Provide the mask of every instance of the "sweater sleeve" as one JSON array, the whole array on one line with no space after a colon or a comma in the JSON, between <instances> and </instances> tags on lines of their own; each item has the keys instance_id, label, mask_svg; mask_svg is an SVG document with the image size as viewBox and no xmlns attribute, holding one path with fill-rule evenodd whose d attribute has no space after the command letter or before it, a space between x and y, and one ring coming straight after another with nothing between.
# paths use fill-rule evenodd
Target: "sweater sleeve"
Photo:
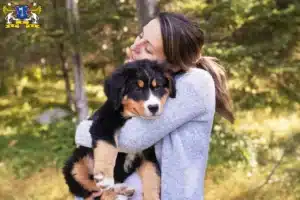
<instances>
[{"instance_id":1,"label":"sweater sleeve","mask_svg":"<svg viewBox=\"0 0 300 200\"><path fill-rule=\"evenodd\" d=\"M156 143L164 137L185 123L202 114L207 112L207 109L215 109L212 103L207 101L207 95L214 95L214 82L210 74L203 70L197 70L190 73L186 74L179 78L176 84L176 91L177 89L176 99L168 98L162 114L159 118L150 120L135 117L127 121L123 127L119 130L118 143L119 148L122 152L131 153L139 152L148 148Z\"/></svg>"}]
</instances>

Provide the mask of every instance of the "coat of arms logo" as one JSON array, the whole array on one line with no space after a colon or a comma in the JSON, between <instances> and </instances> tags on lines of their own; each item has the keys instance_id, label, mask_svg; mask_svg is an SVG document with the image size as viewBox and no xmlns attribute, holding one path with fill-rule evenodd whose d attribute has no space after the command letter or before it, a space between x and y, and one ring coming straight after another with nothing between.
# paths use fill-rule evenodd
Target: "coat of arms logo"
<instances>
[{"instance_id":1,"label":"coat of arms logo","mask_svg":"<svg viewBox=\"0 0 300 200\"><path fill-rule=\"evenodd\" d=\"M41 6L34 2L27 5L11 3L7 3L7 4L3 6L3 12L5 16L6 26L6 28L20 28L20 25L24 25L27 28L40 28L39 20L39 16L37 16L41 13L42 9Z\"/></svg>"}]
</instances>

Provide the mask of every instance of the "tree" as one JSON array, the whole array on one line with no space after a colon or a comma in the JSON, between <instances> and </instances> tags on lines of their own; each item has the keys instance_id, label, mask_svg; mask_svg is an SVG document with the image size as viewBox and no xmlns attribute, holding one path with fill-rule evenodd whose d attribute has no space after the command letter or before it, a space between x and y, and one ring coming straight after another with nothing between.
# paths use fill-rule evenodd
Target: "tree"
<instances>
[{"instance_id":1,"label":"tree","mask_svg":"<svg viewBox=\"0 0 300 200\"><path fill-rule=\"evenodd\" d=\"M155 0L136 0L137 13L139 21L140 26L141 28L145 25L158 14L159 10L158 6L157 5L157 1Z\"/></svg>"},{"instance_id":2,"label":"tree","mask_svg":"<svg viewBox=\"0 0 300 200\"><path fill-rule=\"evenodd\" d=\"M66 95L67 99L66 99L68 104L70 108L72 108L73 102L72 94L71 89L71 85L68 72L68 65L66 57L64 54L65 54L65 46L63 42L59 43L59 53L61 64L61 68L62 70L65 83Z\"/></svg>"},{"instance_id":3,"label":"tree","mask_svg":"<svg viewBox=\"0 0 300 200\"><path fill-rule=\"evenodd\" d=\"M80 33L79 20L78 1L74 0L66 0L66 4L68 15L69 27L72 39L73 51L73 67L75 78L75 102L76 110L78 114L78 120L81 121L87 117L88 115L88 110L87 99L84 87L84 78L82 66L82 61L80 49Z\"/></svg>"},{"instance_id":4,"label":"tree","mask_svg":"<svg viewBox=\"0 0 300 200\"><path fill-rule=\"evenodd\" d=\"M53 41L57 47L58 51L57 51L60 62L61 70L62 71L65 84L66 96L66 102L70 108L71 110L73 107L73 100L71 88L71 82L70 82L67 58L67 53L66 44L67 42L65 37L67 37L65 28L67 24L67 20L65 20L65 2L62 2L57 0L53 0L51 1L53 8L53 13L50 18L51 20L52 18L52 26L49 27L47 31L47 35L53 39Z\"/></svg>"}]
</instances>

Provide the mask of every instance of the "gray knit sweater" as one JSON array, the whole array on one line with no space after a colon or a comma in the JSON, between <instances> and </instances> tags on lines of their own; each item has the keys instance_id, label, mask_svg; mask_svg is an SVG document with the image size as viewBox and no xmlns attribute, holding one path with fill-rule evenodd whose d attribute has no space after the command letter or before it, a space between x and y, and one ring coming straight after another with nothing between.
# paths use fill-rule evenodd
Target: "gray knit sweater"
<instances>
[{"instance_id":1,"label":"gray knit sweater","mask_svg":"<svg viewBox=\"0 0 300 200\"><path fill-rule=\"evenodd\" d=\"M163 112L159 119L149 120L138 118L133 118L127 121L125 125L120 130L120 134L118 140L120 149L124 152L139 152L155 144L155 150L161 169L161 200L204 200L204 180L207 162L210 138L211 131L215 112L215 88L213 79L209 73L201 69L191 68L189 71L183 74L176 76L176 84L177 94L175 99L168 98ZM75 140L77 145L81 145L91 147L91 139L88 130L84 124L77 128ZM89 126L90 122L86 124Z\"/></svg>"}]
</instances>

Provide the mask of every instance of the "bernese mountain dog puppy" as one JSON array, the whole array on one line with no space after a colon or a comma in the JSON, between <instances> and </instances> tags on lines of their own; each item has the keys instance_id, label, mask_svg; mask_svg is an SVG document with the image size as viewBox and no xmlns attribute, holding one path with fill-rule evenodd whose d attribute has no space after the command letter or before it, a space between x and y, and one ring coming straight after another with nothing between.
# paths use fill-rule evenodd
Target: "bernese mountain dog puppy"
<instances>
[{"instance_id":1,"label":"bernese mountain dog puppy","mask_svg":"<svg viewBox=\"0 0 300 200\"><path fill-rule=\"evenodd\" d=\"M147 119L152 119L157 117L162 113L164 105L168 97L175 98L176 93L175 82L167 63L160 63L156 61L144 60L139 60L124 64L116 69L109 78L105 80L104 86L104 90L107 100L88 120L92 120L92 124L89 130L92 138L92 148L80 146L75 149L71 157L67 160L63 169L63 173L70 192L76 196L88 199L93 199L92 193L103 189L107 191L113 189L115 193L119 194L115 199L123 195L122 198L133 195L134 189L114 183L121 183L131 174L136 170L140 176L142 181L144 199L159 199L160 191L160 178L158 164L153 146L143 151L133 155L124 153L118 151L117 130L121 128L127 120L133 117L141 117ZM105 200L105 191L100 198ZM151 134L151 129L148 133Z\"/></svg>"}]
</instances>

